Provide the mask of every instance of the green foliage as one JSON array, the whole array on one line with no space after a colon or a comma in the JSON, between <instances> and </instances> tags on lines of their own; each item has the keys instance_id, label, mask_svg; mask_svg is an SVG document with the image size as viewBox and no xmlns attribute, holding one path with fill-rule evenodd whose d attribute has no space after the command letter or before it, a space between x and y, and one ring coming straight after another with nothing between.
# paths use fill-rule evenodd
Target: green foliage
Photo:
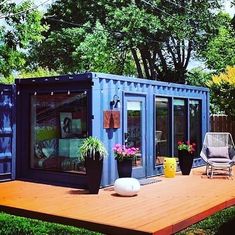
<instances>
[{"instance_id":1,"label":"green foliage","mask_svg":"<svg viewBox=\"0 0 235 235\"><path fill-rule=\"evenodd\" d=\"M31 56L29 58L29 64L32 60L35 62L34 66L29 65L34 68L38 66L38 63L42 67L46 67L51 70L59 71L63 73L73 72L76 71L80 71L81 67L80 63L75 62L73 58L73 54L77 48L84 39L85 35L85 30L82 28L78 28L72 27L74 28L63 28L59 31L55 31L51 32L49 36L43 41L43 46L40 44L36 44L34 48L31 52ZM77 60L80 61L82 56L77 54Z\"/></svg>"},{"instance_id":2,"label":"green foliage","mask_svg":"<svg viewBox=\"0 0 235 235\"><path fill-rule=\"evenodd\" d=\"M20 70L25 65L27 52L32 42L39 42L42 38L41 33L46 30L46 27L41 25L42 14L31 6L34 4L29 1L24 1L18 4L7 1L4 1L0 6L1 16L5 17L0 21L4 22L0 28L0 74L3 78L2 77L2 81L7 83L11 83L13 79L12 72L16 70Z\"/></svg>"},{"instance_id":3,"label":"green foliage","mask_svg":"<svg viewBox=\"0 0 235 235\"><path fill-rule=\"evenodd\" d=\"M231 234L231 232L234 232L235 211L235 207L232 207L225 209L203 220L176 234L177 235L182 235L201 234L213 235L216 234ZM231 224L233 224L233 227L231 227Z\"/></svg>"},{"instance_id":4,"label":"green foliage","mask_svg":"<svg viewBox=\"0 0 235 235\"><path fill-rule=\"evenodd\" d=\"M212 79L213 73L208 71L203 70L202 68L198 67L199 68L194 68L188 72L187 71L186 78L186 83L190 85L206 87L210 89L210 112L213 114L223 113L223 108L221 111L220 105L216 102L218 101L212 98L216 95L214 95L214 91L208 86L209 83Z\"/></svg>"},{"instance_id":5,"label":"green foliage","mask_svg":"<svg viewBox=\"0 0 235 235\"><path fill-rule=\"evenodd\" d=\"M211 40L208 44L206 49L203 55L206 60L206 65L207 63L208 68L213 69L218 71L222 71L227 67L225 66L231 65L231 66L235 64L235 30L230 27L220 26L218 35Z\"/></svg>"},{"instance_id":6,"label":"green foliage","mask_svg":"<svg viewBox=\"0 0 235 235\"><path fill-rule=\"evenodd\" d=\"M34 51L35 62L44 67L46 65L51 69L67 72L89 70L122 74L136 74L140 77L159 80L184 83L185 75L190 58L196 51L204 49L207 42L216 32L219 24L216 15L216 9L220 9L222 0L180 1L176 4L166 1L137 1L89 0L85 2L81 0L76 1L68 0L60 0L53 3L47 13L48 17L46 20L50 27L49 31L45 35L46 39ZM76 27L77 37L75 37L67 31L69 28L75 31L74 27ZM137 71L133 71L133 63L134 63Z\"/></svg>"},{"instance_id":7,"label":"green foliage","mask_svg":"<svg viewBox=\"0 0 235 235\"><path fill-rule=\"evenodd\" d=\"M194 68L187 72L186 77L186 83L190 85L198 86L202 86L206 87L207 86L207 82L211 80L212 74L211 72L207 72L201 68L199 67L195 68Z\"/></svg>"},{"instance_id":8,"label":"green foliage","mask_svg":"<svg viewBox=\"0 0 235 235\"><path fill-rule=\"evenodd\" d=\"M38 220L25 218L11 215L4 213L0 213L0 234L3 235L16 235L20 234L35 235L40 235L45 234L49 235L58 234L70 235L74 234L79 235L97 235L101 233L96 233L85 229L62 225L53 223L43 222Z\"/></svg>"},{"instance_id":9,"label":"green foliage","mask_svg":"<svg viewBox=\"0 0 235 235\"><path fill-rule=\"evenodd\" d=\"M101 24L97 20L94 30L90 33L85 34L84 40L80 44L72 54L73 59L75 64L80 66L80 71L89 71L109 73L120 74L127 74L125 75L135 74L135 69L134 65L131 61L130 55L118 48L114 48L109 45L108 36L109 36Z\"/></svg>"},{"instance_id":10,"label":"green foliage","mask_svg":"<svg viewBox=\"0 0 235 235\"><path fill-rule=\"evenodd\" d=\"M218 75L213 76L211 81L208 82L208 85L211 91L211 98L214 104L215 102L220 108L220 110L224 111L227 115L235 117L235 66L231 67L232 66L228 66L225 71L225 72Z\"/></svg>"},{"instance_id":11,"label":"green foliage","mask_svg":"<svg viewBox=\"0 0 235 235\"><path fill-rule=\"evenodd\" d=\"M37 67L37 69L35 70L29 71L25 70L21 70L19 76L19 78L33 78L42 77L55 76L60 74L52 70L50 70L47 68Z\"/></svg>"},{"instance_id":12,"label":"green foliage","mask_svg":"<svg viewBox=\"0 0 235 235\"><path fill-rule=\"evenodd\" d=\"M80 153L82 158L90 157L94 159L96 154L96 153L100 153L99 154L100 159L101 159L106 156L107 156L107 151L104 145L98 138L90 136L84 140L82 144L79 148L79 153Z\"/></svg>"}]
</instances>

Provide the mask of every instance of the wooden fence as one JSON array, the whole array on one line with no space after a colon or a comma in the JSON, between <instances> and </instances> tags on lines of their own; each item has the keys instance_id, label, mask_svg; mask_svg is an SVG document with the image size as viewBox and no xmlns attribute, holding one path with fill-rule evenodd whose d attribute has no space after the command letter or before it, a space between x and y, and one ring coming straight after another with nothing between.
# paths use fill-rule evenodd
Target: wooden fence
<instances>
[{"instance_id":1,"label":"wooden fence","mask_svg":"<svg viewBox=\"0 0 235 235\"><path fill-rule=\"evenodd\" d=\"M230 132L232 134L234 142L235 140L235 122L234 117L232 118L226 115L211 115L210 119L211 131L216 132Z\"/></svg>"}]
</instances>

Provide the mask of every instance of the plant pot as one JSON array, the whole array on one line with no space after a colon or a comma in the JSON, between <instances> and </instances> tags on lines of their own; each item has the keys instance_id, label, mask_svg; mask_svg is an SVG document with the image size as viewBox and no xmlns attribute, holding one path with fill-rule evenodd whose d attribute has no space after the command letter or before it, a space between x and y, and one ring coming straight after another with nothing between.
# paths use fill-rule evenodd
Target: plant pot
<instances>
[{"instance_id":1,"label":"plant pot","mask_svg":"<svg viewBox=\"0 0 235 235\"><path fill-rule=\"evenodd\" d=\"M85 162L87 178L88 187L90 194L98 194L100 186L102 173L103 165L103 157L100 161L99 156L99 154L95 154L95 159L88 157L86 158Z\"/></svg>"},{"instance_id":2,"label":"plant pot","mask_svg":"<svg viewBox=\"0 0 235 235\"><path fill-rule=\"evenodd\" d=\"M123 160L121 161L117 160L117 168L119 176L119 178L127 177L131 177L132 173L132 160L130 159L125 159L127 160Z\"/></svg>"},{"instance_id":3,"label":"plant pot","mask_svg":"<svg viewBox=\"0 0 235 235\"><path fill-rule=\"evenodd\" d=\"M178 150L178 156L180 169L182 173L182 175L189 175L192 167L193 161L193 155L189 152L186 150Z\"/></svg>"}]
</instances>

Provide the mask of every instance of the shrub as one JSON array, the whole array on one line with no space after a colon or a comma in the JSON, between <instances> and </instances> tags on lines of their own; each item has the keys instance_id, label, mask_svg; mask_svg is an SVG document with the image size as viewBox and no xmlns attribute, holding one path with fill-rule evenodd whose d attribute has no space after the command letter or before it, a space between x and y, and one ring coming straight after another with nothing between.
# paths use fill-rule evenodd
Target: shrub
<instances>
[{"instance_id":1,"label":"shrub","mask_svg":"<svg viewBox=\"0 0 235 235\"><path fill-rule=\"evenodd\" d=\"M2 212L0 212L0 234L3 235L25 235L23 234L32 235L50 235L54 234L67 235L97 235L101 233L98 233L94 232L81 228L53 223L45 222L39 220L26 218L7 214Z\"/></svg>"}]
</instances>

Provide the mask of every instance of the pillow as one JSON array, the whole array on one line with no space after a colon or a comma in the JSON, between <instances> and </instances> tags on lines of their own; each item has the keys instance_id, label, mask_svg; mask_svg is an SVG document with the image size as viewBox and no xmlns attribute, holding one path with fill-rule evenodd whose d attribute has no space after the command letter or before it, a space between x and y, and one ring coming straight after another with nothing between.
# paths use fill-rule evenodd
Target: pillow
<instances>
[{"instance_id":1,"label":"pillow","mask_svg":"<svg viewBox=\"0 0 235 235\"><path fill-rule=\"evenodd\" d=\"M229 154L228 147L209 147L208 146L207 151L208 158L228 158L229 160Z\"/></svg>"}]
</instances>

